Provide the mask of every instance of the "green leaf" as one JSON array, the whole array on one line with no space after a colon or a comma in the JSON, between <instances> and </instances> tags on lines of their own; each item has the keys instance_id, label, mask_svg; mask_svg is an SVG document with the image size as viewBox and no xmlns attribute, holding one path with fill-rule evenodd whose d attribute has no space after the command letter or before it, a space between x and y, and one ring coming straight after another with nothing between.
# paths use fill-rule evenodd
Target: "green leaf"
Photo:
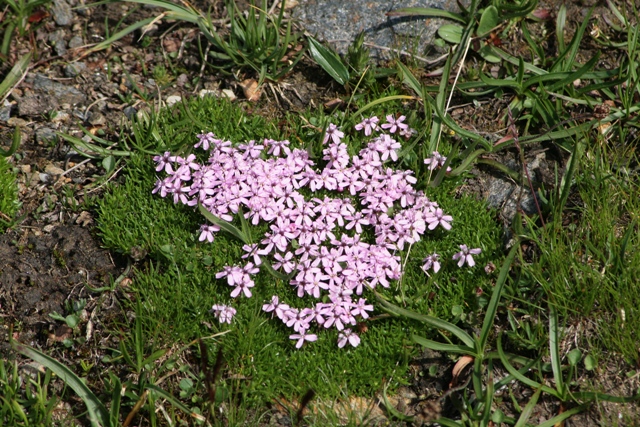
<instances>
[{"instance_id":1,"label":"green leaf","mask_svg":"<svg viewBox=\"0 0 640 427\"><path fill-rule=\"evenodd\" d=\"M473 338L460 328L450 323L434 317L432 316L419 314L412 311L401 308L385 300L381 295L376 292L377 299L382 305L385 310L393 314L410 318L426 323L438 329L447 331L459 338L468 348L475 349L475 342Z\"/></svg>"},{"instance_id":2,"label":"green leaf","mask_svg":"<svg viewBox=\"0 0 640 427\"><path fill-rule=\"evenodd\" d=\"M587 354L584 359L584 365L586 370L591 371L595 369L597 365L597 362L594 356L590 354Z\"/></svg>"},{"instance_id":3,"label":"green leaf","mask_svg":"<svg viewBox=\"0 0 640 427\"><path fill-rule=\"evenodd\" d=\"M421 337L417 335L412 335L412 338L417 344L435 351L458 354L463 354L473 356L477 356L473 348L461 345L457 345L441 343Z\"/></svg>"},{"instance_id":4,"label":"green leaf","mask_svg":"<svg viewBox=\"0 0 640 427\"><path fill-rule=\"evenodd\" d=\"M500 299L502 295L502 291L509 276L510 267L520 247L517 241L513 246L502 265L498 279L493 289L491 299L487 307L480 335L479 346L476 350L483 353L495 319Z\"/></svg>"},{"instance_id":5,"label":"green leaf","mask_svg":"<svg viewBox=\"0 0 640 427\"><path fill-rule=\"evenodd\" d=\"M490 63L499 63L503 60L493 52L490 45L486 45L481 47L478 51L478 52L484 60Z\"/></svg>"},{"instance_id":6,"label":"green leaf","mask_svg":"<svg viewBox=\"0 0 640 427\"><path fill-rule=\"evenodd\" d=\"M542 388L538 388L537 390L525 407L522 412L517 422L514 427L523 427L527 426L527 422L531 416L536 405L539 399L542 392Z\"/></svg>"},{"instance_id":7,"label":"green leaf","mask_svg":"<svg viewBox=\"0 0 640 427\"><path fill-rule=\"evenodd\" d=\"M490 33L500 22L498 11L496 7L490 4L482 13L476 33L478 37L483 37Z\"/></svg>"},{"instance_id":8,"label":"green leaf","mask_svg":"<svg viewBox=\"0 0 640 427\"><path fill-rule=\"evenodd\" d=\"M415 7L407 7L394 10L386 13L386 15L392 17L419 16L436 17L445 18L457 21L466 25L467 21L462 15L448 11L440 9L433 8Z\"/></svg>"},{"instance_id":9,"label":"green leaf","mask_svg":"<svg viewBox=\"0 0 640 427\"><path fill-rule=\"evenodd\" d=\"M462 40L462 36L464 31L464 28L458 25L452 24L446 24L438 28L438 36L450 43L455 44L460 44Z\"/></svg>"},{"instance_id":10,"label":"green leaf","mask_svg":"<svg viewBox=\"0 0 640 427\"><path fill-rule=\"evenodd\" d=\"M15 64L0 84L0 102L4 101L13 87L17 85L26 75L28 71L32 55L33 54L29 53L20 58Z\"/></svg>"},{"instance_id":11,"label":"green leaf","mask_svg":"<svg viewBox=\"0 0 640 427\"><path fill-rule=\"evenodd\" d=\"M72 315L68 315L65 319L65 322L69 328L75 328L78 324L80 320L78 316L74 314L70 314Z\"/></svg>"},{"instance_id":12,"label":"green leaf","mask_svg":"<svg viewBox=\"0 0 640 427\"><path fill-rule=\"evenodd\" d=\"M345 85L349 80L349 73L347 68L337 54L325 47L312 37L308 36L310 54L317 63L335 80L342 85Z\"/></svg>"},{"instance_id":13,"label":"green leaf","mask_svg":"<svg viewBox=\"0 0 640 427\"><path fill-rule=\"evenodd\" d=\"M582 358L582 353L579 349L575 348L568 353L567 357L570 365L574 367L579 363Z\"/></svg>"},{"instance_id":14,"label":"green leaf","mask_svg":"<svg viewBox=\"0 0 640 427\"><path fill-rule=\"evenodd\" d=\"M106 157L102 160L102 164L107 174L109 174L114 171L115 165L115 160L114 156L111 155Z\"/></svg>"},{"instance_id":15,"label":"green leaf","mask_svg":"<svg viewBox=\"0 0 640 427\"><path fill-rule=\"evenodd\" d=\"M100 426L105 427L111 426L111 420L110 413L97 397L91 391L81 379L77 376L68 368L56 360L46 355L35 349L12 340L10 345L19 353L30 358L53 372L79 396L83 400L87 407L90 421L92 426L96 427Z\"/></svg>"},{"instance_id":16,"label":"green leaf","mask_svg":"<svg viewBox=\"0 0 640 427\"><path fill-rule=\"evenodd\" d=\"M240 230L228 222L217 217L207 210L202 204L198 204L198 208L201 214L208 220L212 223L220 227L224 231L230 234L246 244L250 244L251 243L244 235Z\"/></svg>"}]
</instances>

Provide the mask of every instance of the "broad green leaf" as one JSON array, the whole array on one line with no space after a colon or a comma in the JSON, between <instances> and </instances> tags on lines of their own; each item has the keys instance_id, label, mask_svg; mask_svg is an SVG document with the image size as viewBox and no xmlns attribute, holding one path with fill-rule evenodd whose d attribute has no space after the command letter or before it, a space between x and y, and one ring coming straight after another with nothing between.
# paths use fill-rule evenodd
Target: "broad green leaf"
<instances>
[{"instance_id":1,"label":"broad green leaf","mask_svg":"<svg viewBox=\"0 0 640 427\"><path fill-rule=\"evenodd\" d=\"M517 422L514 427L523 427L527 426L527 422L531 416L536 405L539 399L542 392L542 388L538 388L537 390L525 407L522 412Z\"/></svg>"},{"instance_id":2,"label":"broad green leaf","mask_svg":"<svg viewBox=\"0 0 640 427\"><path fill-rule=\"evenodd\" d=\"M462 40L462 36L464 31L464 28L458 25L452 24L446 24L438 28L438 36L450 43L455 44L460 44Z\"/></svg>"},{"instance_id":3,"label":"broad green leaf","mask_svg":"<svg viewBox=\"0 0 640 427\"><path fill-rule=\"evenodd\" d=\"M482 13L476 33L478 37L483 37L487 35L498 25L500 21L498 11L496 7L490 4Z\"/></svg>"},{"instance_id":4,"label":"broad green leaf","mask_svg":"<svg viewBox=\"0 0 640 427\"><path fill-rule=\"evenodd\" d=\"M345 85L349 80L349 73L347 68L340 58L332 51L326 48L312 37L308 36L309 46L309 50L314 60L332 77L341 85Z\"/></svg>"},{"instance_id":5,"label":"broad green leaf","mask_svg":"<svg viewBox=\"0 0 640 427\"><path fill-rule=\"evenodd\" d=\"M490 63L499 63L503 60L498 56L490 49L490 45L486 45L481 47L478 51L478 52L484 60Z\"/></svg>"}]
</instances>

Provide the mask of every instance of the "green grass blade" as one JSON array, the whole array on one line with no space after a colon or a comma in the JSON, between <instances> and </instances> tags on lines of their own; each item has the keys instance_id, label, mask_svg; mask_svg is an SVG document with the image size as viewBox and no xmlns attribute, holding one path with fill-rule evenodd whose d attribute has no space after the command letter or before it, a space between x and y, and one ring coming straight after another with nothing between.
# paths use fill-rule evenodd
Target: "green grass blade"
<instances>
[{"instance_id":1,"label":"green grass blade","mask_svg":"<svg viewBox=\"0 0 640 427\"><path fill-rule=\"evenodd\" d=\"M314 60L332 77L341 85L345 85L349 80L349 73L347 68L339 57L332 51L326 48L312 37L308 35L309 49L310 53Z\"/></svg>"},{"instance_id":2,"label":"green grass blade","mask_svg":"<svg viewBox=\"0 0 640 427\"><path fill-rule=\"evenodd\" d=\"M176 399L170 394L162 389L152 384L147 384L146 388L158 395L162 398L168 401L175 407L188 414L196 420L202 423L207 420L203 416L192 411Z\"/></svg>"},{"instance_id":3,"label":"green grass blade","mask_svg":"<svg viewBox=\"0 0 640 427\"><path fill-rule=\"evenodd\" d=\"M198 204L198 208L201 214L208 220L212 223L218 226L223 230L237 238L241 241L246 244L250 244L251 243L241 231L237 228L228 222L222 219L217 217L207 210L202 204Z\"/></svg>"},{"instance_id":4,"label":"green grass blade","mask_svg":"<svg viewBox=\"0 0 640 427\"><path fill-rule=\"evenodd\" d=\"M559 216L568 199L573 182L573 178L577 169L583 153L585 145L581 140L575 141L573 151L566 170L562 178L560 186L561 190L559 202L557 206Z\"/></svg>"},{"instance_id":5,"label":"green grass blade","mask_svg":"<svg viewBox=\"0 0 640 427\"><path fill-rule=\"evenodd\" d=\"M525 407L522 412L517 422L514 427L527 427L527 422L531 416L536 405L539 399L542 392L542 388L538 388L535 393Z\"/></svg>"},{"instance_id":6,"label":"green grass blade","mask_svg":"<svg viewBox=\"0 0 640 427\"><path fill-rule=\"evenodd\" d=\"M435 351L457 354L463 354L472 356L476 356L476 354L472 348L466 346L449 344L442 343L424 338L414 334L412 338L417 344Z\"/></svg>"},{"instance_id":7,"label":"green grass blade","mask_svg":"<svg viewBox=\"0 0 640 427\"><path fill-rule=\"evenodd\" d=\"M520 64L520 57L516 57L511 55L504 51L490 44L490 52L495 55L508 62L516 66ZM537 75L543 75L549 72L532 64L525 62L524 63L525 70Z\"/></svg>"},{"instance_id":8,"label":"green grass blade","mask_svg":"<svg viewBox=\"0 0 640 427\"><path fill-rule=\"evenodd\" d=\"M553 427L563 425L563 421L587 409L591 404L584 404L571 409L564 412L538 425L538 427Z\"/></svg>"},{"instance_id":9,"label":"green grass blade","mask_svg":"<svg viewBox=\"0 0 640 427\"><path fill-rule=\"evenodd\" d=\"M4 101L7 96L14 86L18 84L24 77L28 71L32 55L33 54L29 53L20 58L15 64L0 84L0 103Z\"/></svg>"},{"instance_id":10,"label":"green grass blade","mask_svg":"<svg viewBox=\"0 0 640 427\"><path fill-rule=\"evenodd\" d=\"M549 307L549 342L551 363L555 382L555 386L560 396L564 396L565 394L564 380L562 374L561 358L559 349L558 322L558 318L557 311L554 305L550 304Z\"/></svg>"},{"instance_id":11,"label":"green grass blade","mask_svg":"<svg viewBox=\"0 0 640 427\"><path fill-rule=\"evenodd\" d=\"M564 32L564 28L566 21L566 15L567 11L566 6L562 4L558 12L556 23L556 35L558 46L558 51L563 52L565 49Z\"/></svg>"},{"instance_id":12,"label":"green grass blade","mask_svg":"<svg viewBox=\"0 0 640 427\"><path fill-rule=\"evenodd\" d=\"M356 117L373 107L379 104L396 100L415 100L416 97L405 95L392 95L386 97L380 98L367 104L363 107L356 111L353 116Z\"/></svg>"},{"instance_id":13,"label":"green grass blade","mask_svg":"<svg viewBox=\"0 0 640 427\"><path fill-rule=\"evenodd\" d=\"M504 352L502 345L502 336L503 335L499 334L497 340L496 346L499 357L502 364L509 373L511 375L517 380L530 387L536 389L541 388L543 392L547 393L556 397L560 398L557 391L553 389L527 377L513 366L509 361L508 358Z\"/></svg>"},{"instance_id":14,"label":"green grass blade","mask_svg":"<svg viewBox=\"0 0 640 427\"><path fill-rule=\"evenodd\" d=\"M461 15L456 13L444 10L432 8L418 7L408 7L394 10L386 13L387 16L394 17L419 16L432 17L437 17L449 19L457 21L467 25L467 20Z\"/></svg>"},{"instance_id":15,"label":"green grass blade","mask_svg":"<svg viewBox=\"0 0 640 427\"><path fill-rule=\"evenodd\" d=\"M402 79L404 84L408 86L419 96L422 94L422 85L417 79L405 65L398 61L397 65L400 70L402 74Z\"/></svg>"},{"instance_id":16,"label":"green grass blade","mask_svg":"<svg viewBox=\"0 0 640 427\"><path fill-rule=\"evenodd\" d=\"M485 314L483 324L480 335L479 346L476 350L483 353L490 333L492 329L502 292L510 272L510 267L520 246L518 242L516 241L502 265L499 276L493 290L492 295Z\"/></svg>"},{"instance_id":17,"label":"green grass blade","mask_svg":"<svg viewBox=\"0 0 640 427\"><path fill-rule=\"evenodd\" d=\"M151 18L144 19L126 27L120 31L114 34L105 40L99 43L86 51L85 55L105 49L111 46L115 42L126 36L131 33L153 22L157 18L153 17L149 17Z\"/></svg>"},{"instance_id":18,"label":"green grass blade","mask_svg":"<svg viewBox=\"0 0 640 427\"><path fill-rule=\"evenodd\" d=\"M619 397L597 392L578 392L574 393L571 393L571 396L576 399L586 401L604 401L616 403L631 403L640 400L640 393L632 396L624 397Z\"/></svg>"},{"instance_id":19,"label":"green grass blade","mask_svg":"<svg viewBox=\"0 0 640 427\"><path fill-rule=\"evenodd\" d=\"M473 338L460 328L450 323L428 315L423 315L397 306L385 300L380 294L376 293L377 298L385 310L396 315L410 318L430 325L438 329L447 331L459 338L468 348L475 349L475 342Z\"/></svg>"},{"instance_id":20,"label":"green grass blade","mask_svg":"<svg viewBox=\"0 0 640 427\"><path fill-rule=\"evenodd\" d=\"M30 358L53 372L79 396L83 400L87 407L92 426L100 426L105 427L110 426L110 416L109 412L106 408L81 379L77 376L68 368L56 360L35 349L12 340L11 344L14 350L25 356Z\"/></svg>"},{"instance_id":21,"label":"green grass blade","mask_svg":"<svg viewBox=\"0 0 640 427\"><path fill-rule=\"evenodd\" d=\"M20 144L22 139L21 130L20 126L16 126L14 130L11 147L7 150L0 149L0 156L4 157L8 157L13 155L17 150Z\"/></svg>"}]
</instances>

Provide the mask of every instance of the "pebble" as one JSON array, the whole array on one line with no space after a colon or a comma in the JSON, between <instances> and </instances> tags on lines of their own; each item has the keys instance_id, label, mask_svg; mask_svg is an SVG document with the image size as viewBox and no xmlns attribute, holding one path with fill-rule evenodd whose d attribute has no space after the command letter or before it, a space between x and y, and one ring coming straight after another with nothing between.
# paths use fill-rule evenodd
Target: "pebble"
<instances>
[{"instance_id":1,"label":"pebble","mask_svg":"<svg viewBox=\"0 0 640 427\"><path fill-rule=\"evenodd\" d=\"M2 106L0 108L0 121L6 121L10 120L11 115L12 103L5 99Z\"/></svg>"},{"instance_id":2,"label":"pebble","mask_svg":"<svg viewBox=\"0 0 640 427\"><path fill-rule=\"evenodd\" d=\"M43 127L35 130L35 138L37 143L41 145L49 143L55 143L58 139L57 135L54 130L48 127Z\"/></svg>"},{"instance_id":3,"label":"pebble","mask_svg":"<svg viewBox=\"0 0 640 427\"><path fill-rule=\"evenodd\" d=\"M123 108L123 112L128 119L131 120L132 120L135 115L136 115L137 111L134 107L130 106Z\"/></svg>"},{"instance_id":4,"label":"pebble","mask_svg":"<svg viewBox=\"0 0 640 427\"><path fill-rule=\"evenodd\" d=\"M62 123L67 122L70 118L70 114L64 111L56 111L51 120L52 123Z\"/></svg>"},{"instance_id":5,"label":"pebble","mask_svg":"<svg viewBox=\"0 0 640 427\"><path fill-rule=\"evenodd\" d=\"M171 95L166 98L166 104L169 108L170 107L182 101L182 100L181 96L177 95Z\"/></svg>"},{"instance_id":6,"label":"pebble","mask_svg":"<svg viewBox=\"0 0 640 427\"><path fill-rule=\"evenodd\" d=\"M50 9L54 20L58 26L67 26L71 25L73 18L71 7L69 5L65 0L53 0L53 4Z\"/></svg>"},{"instance_id":7,"label":"pebble","mask_svg":"<svg viewBox=\"0 0 640 427\"><path fill-rule=\"evenodd\" d=\"M45 167L45 171L47 174L54 175L60 175L64 173L64 170L59 167L58 167L51 163L48 163Z\"/></svg>"},{"instance_id":8,"label":"pebble","mask_svg":"<svg viewBox=\"0 0 640 427\"><path fill-rule=\"evenodd\" d=\"M19 116L37 116L48 112L57 108L58 106L55 99L37 94L31 94L17 99L18 111Z\"/></svg>"},{"instance_id":9,"label":"pebble","mask_svg":"<svg viewBox=\"0 0 640 427\"><path fill-rule=\"evenodd\" d=\"M57 55L62 56L66 54L67 50L65 45L64 36L64 30L60 29L50 33L48 38L49 42L54 48Z\"/></svg>"},{"instance_id":10,"label":"pebble","mask_svg":"<svg viewBox=\"0 0 640 427\"><path fill-rule=\"evenodd\" d=\"M104 115L96 112L97 113L92 113L90 114L89 123L94 126L101 126L106 124L106 119Z\"/></svg>"},{"instance_id":11,"label":"pebble","mask_svg":"<svg viewBox=\"0 0 640 427\"><path fill-rule=\"evenodd\" d=\"M88 68L84 62L74 62L66 65L65 65L64 69L64 73L66 77L75 77L79 75Z\"/></svg>"},{"instance_id":12,"label":"pebble","mask_svg":"<svg viewBox=\"0 0 640 427\"><path fill-rule=\"evenodd\" d=\"M77 35L71 38L68 43L68 48L72 49L80 47L84 45L84 42L81 36Z\"/></svg>"},{"instance_id":13,"label":"pebble","mask_svg":"<svg viewBox=\"0 0 640 427\"><path fill-rule=\"evenodd\" d=\"M26 120L15 117L11 117L7 122L8 125L12 127L16 127L20 126L21 127L25 127L28 123Z\"/></svg>"}]
</instances>

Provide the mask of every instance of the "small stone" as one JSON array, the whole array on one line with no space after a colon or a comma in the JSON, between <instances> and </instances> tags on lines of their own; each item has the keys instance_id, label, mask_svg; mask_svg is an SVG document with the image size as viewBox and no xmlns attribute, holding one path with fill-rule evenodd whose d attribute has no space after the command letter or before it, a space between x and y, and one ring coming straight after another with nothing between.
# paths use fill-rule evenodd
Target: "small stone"
<instances>
[{"instance_id":1,"label":"small stone","mask_svg":"<svg viewBox=\"0 0 640 427\"><path fill-rule=\"evenodd\" d=\"M226 97L231 101L233 101L237 99L236 95L235 94L232 90L228 89L223 89L221 92L223 97L224 96Z\"/></svg>"},{"instance_id":2,"label":"small stone","mask_svg":"<svg viewBox=\"0 0 640 427\"><path fill-rule=\"evenodd\" d=\"M68 45L69 48L72 49L80 47L84 45L84 42L81 36L75 35L77 36L74 36L69 40Z\"/></svg>"},{"instance_id":3,"label":"small stone","mask_svg":"<svg viewBox=\"0 0 640 427\"><path fill-rule=\"evenodd\" d=\"M64 68L64 73L66 77L75 77L79 75L87 69L86 63L82 62L74 62L67 64Z\"/></svg>"},{"instance_id":4,"label":"small stone","mask_svg":"<svg viewBox=\"0 0 640 427\"><path fill-rule=\"evenodd\" d=\"M58 167L51 163L50 163L45 166L45 172L51 175L62 175L65 171L59 167Z\"/></svg>"},{"instance_id":5,"label":"small stone","mask_svg":"<svg viewBox=\"0 0 640 427\"><path fill-rule=\"evenodd\" d=\"M182 73L184 74L180 74L176 79L176 84L180 87L181 87L188 83L189 81L187 74Z\"/></svg>"},{"instance_id":6,"label":"small stone","mask_svg":"<svg viewBox=\"0 0 640 427\"><path fill-rule=\"evenodd\" d=\"M35 138L37 143L41 145L48 143L53 143L57 142L58 138L54 130L48 127L43 127L35 130Z\"/></svg>"},{"instance_id":7,"label":"small stone","mask_svg":"<svg viewBox=\"0 0 640 427\"><path fill-rule=\"evenodd\" d=\"M100 113L91 113L89 120L89 124L96 126L101 126L106 124L106 120L105 116Z\"/></svg>"},{"instance_id":8,"label":"small stone","mask_svg":"<svg viewBox=\"0 0 640 427\"><path fill-rule=\"evenodd\" d=\"M7 122L8 125L12 127L16 127L21 126L19 127L24 127L26 126L28 122L27 121L16 117L11 117Z\"/></svg>"},{"instance_id":9,"label":"small stone","mask_svg":"<svg viewBox=\"0 0 640 427\"><path fill-rule=\"evenodd\" d=\"M9 120L11 116L12 103L5 99L3 103L2 107L0 107L0 121L5 121L5 122Z\"/></svg>"},{"instance_id":10,"label":"small stone","mask_svg":"<svg viewBox=\"0 0 640 427\"><path fill-rule=\"evenodd\" d=\"M65 45L64 36L64 30L60 29L49 34L48 38L49 42L55 49L57 55L62 56L66 54L67 50Z\"/></svg>"},{"instance_id":11,"label":"small stone","mask_svg":"<svg viewBox=\"0 0 640 427\"><path fill-rule=\"evenodd\" d=\"M130 106L123 108L123 112L128 119L131 120L132 120L135 115L136 115L137 111L134 107Z\"/></svg>"},{"instance_id":12,"label":"small stone","mask_svg":"<svg viewBox=\"0 0 640 427\"><path fill-rule=\"evenodd\" d=\"M50 233L55 229L56 225L54 224L49 224L43 227L43 231L46 233Z\"/></svg>"},{"instance_id":13,"label":"small stone","mask_svg":"<svg viewBox=\"0 0 640 427\"><path fill-rule=\"evenodd\" d=\"M31 165L25 164L19 166L22 173L27 174L31 173Z\"/></svg>"},{"instance_id":14,"label":"small stone","mask_svg":"<svg viewBox=\"0 0 640 427\"><path fill-rule=\"evenodd\" d=\"M207 89L202 89L201 91L200 89L199 96L200 98L204 98L206 96L215 96L217 97L219 93L219 91Z\"/></svg>"},{"instance_id":15,"label":"small stone","mask_svg":"<svg viewBox=\"0 0 640 427\"><path fill-rule=\"evenodd\" d=\"M166 102L167 106L171 107L177 103L181 102L182 100L181 96L177 95L171 95L166 98Z\"/></svg>"},{"instance_id":16,"label":"small stone","mask_svg":"<svg viewBox=\"0 0 640 427\"><path fill-rule=\"evenodd\" d=\"M62 123L67 122L70 118L70 114L64 111L56 111L51 120L52 123Z\"/></svg>"},{"instance_id":17,"label":"small stone","mask_svg":"<svg viewBox=\"0 0 640 427\"><path fill-rule=\"evenodd\" d=\"M39 173L39 179L41 182L46 184L51 182L52 180L52 179L51 175L44 173Z\"/></svg>"},{"instance_id":18,"label":"small stone","mask_svg":"<svg viewBox=\"0 0 640 427\"><path fill-rule=\"evenodd\" d=\"M71 8L68 3L64 0L53 0L53 4L51 8L51 11L53 18L57 25L62 26L67 26L71 25L73 17Z\"/></svg>"},{"instance_id":19,"label":"small stone","mask_svg":"<svg viewBox=\"0 0 640 427\"><path fill-rule=\"evenodd\" d=\"M260 99L261 93L261 89L258 84L258 82L253 79L246 79L240 83L241 88L242 87L245 98L251 102L256 102Z\"/></svg>"}]
</instances>

